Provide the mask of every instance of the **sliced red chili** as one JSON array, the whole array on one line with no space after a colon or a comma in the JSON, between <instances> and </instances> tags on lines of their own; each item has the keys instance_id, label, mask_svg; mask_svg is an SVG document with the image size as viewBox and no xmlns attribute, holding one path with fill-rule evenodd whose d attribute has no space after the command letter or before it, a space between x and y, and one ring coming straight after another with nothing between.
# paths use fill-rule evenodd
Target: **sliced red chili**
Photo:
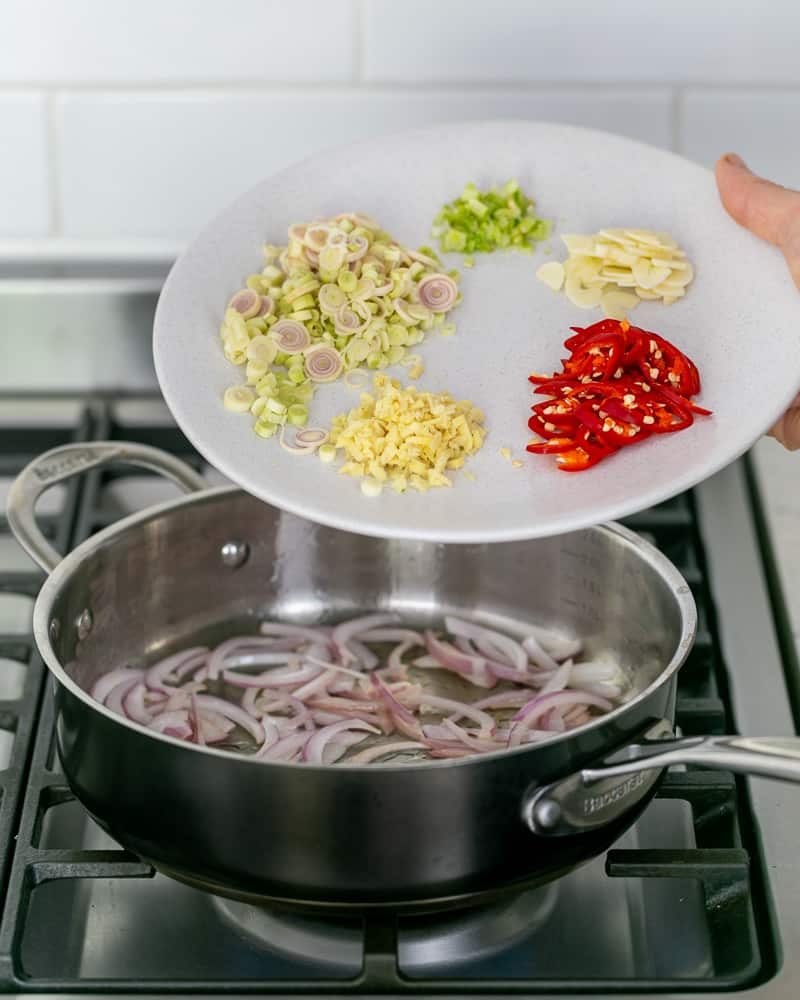
<instances>
[{"instance_id":1,"label":"sliced red chili","mask_svg":"<svg viewBox=\"0 0 800 1000\"><path fill-rule=\"evenodd\" d=\"M695 404L691 397L700 390L700 375L694 363L672 343L658 335L618 320L606 319L585 328L573 327L573 334L564 344L572 355L562 361L562 371L551 376L530 375L536 393L549 397L533 405L529 428L547 440L528 446L533 453L554 454L559 468L565 471L579 471L591 467L622 448L655 434L672 433L692 425L695 414L706 416L712 412Z\"/></svg>"}]
</instances>

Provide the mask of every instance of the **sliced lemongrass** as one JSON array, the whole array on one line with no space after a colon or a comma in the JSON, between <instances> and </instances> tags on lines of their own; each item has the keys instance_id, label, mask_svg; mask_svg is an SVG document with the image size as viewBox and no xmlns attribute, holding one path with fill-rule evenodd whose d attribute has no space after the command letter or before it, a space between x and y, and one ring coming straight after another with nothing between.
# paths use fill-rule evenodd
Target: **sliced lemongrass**
<instances>
[{"instance_id":1,"label":"sliced lemongrass","mask_svg":"<svg viewBox=\"0 0 800 1000\"><path fill-rule=\"evenodd\" d=\"M325 382L334 381L341 373L344 366L342 358L336 349L325 344L321 344L306 350L304 357L305 369L308 376L313 382Z\"/></svg>"},{"instance_id":2,"label":"sliced lemongrass","mask_svg":"<svg viewBox=\"0 0 800 1000\"><path fill-rule=\"evenodd\" d=\"M297 354L308 348L311 343L311 338L305 326L298 320L280 319L270 329L270 335L275 341L279 350L286 354Z\"/></svg>"},{"instance_id":3,"label":"sliced lemongrass","mask_svg":"<svg viewBox=\"0 0 800 1000\"><path fill-rule=\"evenodd\" d=\"M562 288L565 278L564 266L559 261L549 261L539 267L535 275L545 284L554 291L558 291Z\"/></svg>"},{"instance_id":4,"label":"sliced lemongrass","mask_svg":"<svg viewBox=\"0 0 800 1000\"><path fill-rule=\"evenodd\" d=\"M252 389L244 385L229 386L225 391L223 401L225 408L233 412L248 412L256 397Z\"/></svg>"},{"instance_id":5,"label":"sliced lemongrass","mask_svg":"<svg viewBox=\"0 0 800 1000\"><path fill-rule=\"evenodd\" d=\"M422 279L417 286L420 303L433 312L440 313L449 311L454 305L458 294L458 288L454 280L446 274L436 273Z\"/></svg>"},{"instance_id":6,"label":"sliced lemongrass","mask_svg":"<svg viewBox=\"0 0 800 1000\"><path fill-rule=\"evenodd\" d=\"M309 446L316 448L320 447L327 442L329 435L328 431L323 428L306 428L297 432L295 439L298 444Z\"/></svg>"},{"instance_id":7,"label":"sliced lemongrass","mask_svg":"<svg viewBox=\"0 0 800 1000\"><path fill-rule=\"evenodd\" d=\"M369 376L363 370L357 369L346 372L343 379L344 383L349 388L358 390L364 388L369 382Z\"/></svg>"},{"instance_id":8,"label":"sliced lemongrass","mask_svg":"<svg viewBox=\"0 0 800 1000\"><path fill-rule=\"evenodd\" d=\"M246 356L249 361L269 365L273 362L278 351L278 344L274 338L263 334L253 337L249 342L246 349Z\"/></svg>"},{"instance_id":9,"label":"sliced lemongrass","mask_svg":"<svg viewBox=\"0 0 800 1000\"><path fill-rule=\"evenodd\" d=\"M245 319L257 316L262 304L260 295L254 289L246 288L238 291L233 295L228 304L228 308L234 310Z\"/></svg>"},{"instance_id":10,"label":"sliced lemongrass","mask_svg":"<svg viewBox=\"0 0 800 1000\"><path fill-rule=\"evenodd\" d=\"M383 483L372 477L369 477L362 479L360 486L362 494L368 497L373 498L381 495L383 488Z\"/></svg>"},{"instance_id":11,"label":"sliced lemongrass","mask_svg":"<svg viewBox=\"0 0 800 1000\"><path fill-rule=\"evenodd\" d=\"M284 450L294 455L308 455L313 454L315 450L314 446L298 444L295 436L295 444L291 444L287 442L285 437L286 429L286 425L283 425L280 430L279 437L279 443Z\"/></svg>"},{"instance_id":12,"label":"sliced lemongrass","mask_svg":"<svg viewBox=\"0 0 800 1000\"><path fill-rule=\"evenodd\" d=\"M336 457L337 449L335 445L326 443L320 446L317 453L320 460L327 464L332 463Z\"/></svg>"}]
</instances>

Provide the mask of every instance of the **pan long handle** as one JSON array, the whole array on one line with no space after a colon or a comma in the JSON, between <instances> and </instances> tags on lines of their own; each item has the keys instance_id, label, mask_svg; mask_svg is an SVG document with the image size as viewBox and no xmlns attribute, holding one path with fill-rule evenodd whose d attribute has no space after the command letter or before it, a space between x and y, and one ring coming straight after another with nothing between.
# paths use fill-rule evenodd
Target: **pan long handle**
<instances>
[{"instance_id":1,"label":"pan long handle","mask_svg":"<svg viewBox=\"0 0 800 1000\"><path fill-rule=\"evenodd\" d=\"M37 525L35 518L35 504L40 495L54 484L91 469L113 463L124 463L143 467L160 473L174 482L186 492L198 491L206 488L205 480L189 466L172 455L155 448L134 442L101 441L67 445L55 448L38 457L25 467L11 485L7 500L7 520L12 531L21 545L43 570L50 573L63 558L49 543Z\"/></svg>"},{"instance_id":2,"label":"pan long handle","mask_svg":"<svg viewBox=\"0 0 800 1000\"><path fill-rule=\"evenodd\" d=\"M800 782L800 738L784 737L709 736L679 738L632 746L611 758L602 767L585 769L581 773L583 783L588 786L598 781L642 772L643 767L658 768L681 764L692 764L792 782Z\"/></svg>"},{"instance_id":3,"label":"pan long handle","mask_svg":"<svg viewBox=\"0 0 800 1000\"><path fill-rule=\"evenodd\" d=\"M800 738L728 736L665 738L669 724L665 721L660 723L639 743L627 747L607 758L602 765L585 769L553 783L533 788L525 795L522 808L522 819L534 833L545 836L561 836L585 832L607 824L620 817L649 794L664 769L674 765L696 765L793 782L800 782Z\"/></svg>"}]
</instances>

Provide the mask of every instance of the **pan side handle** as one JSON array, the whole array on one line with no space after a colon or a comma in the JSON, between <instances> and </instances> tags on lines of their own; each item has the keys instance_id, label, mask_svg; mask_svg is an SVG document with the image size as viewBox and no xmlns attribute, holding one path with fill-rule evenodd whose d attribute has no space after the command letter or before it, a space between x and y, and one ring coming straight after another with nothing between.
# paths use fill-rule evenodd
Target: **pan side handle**
<instances>
[{"instance_id":1,"label":"pan side handle","mask_svg":"<svg viewBox=\"0 0 800 1000\"><path fill-rule=\"evenodd\" d=\"M187 493L206 489L205 481L190 466L171 455L156 448L133 442L102 441L66 445L52 449L35 459L22 470L12 484L8 493L6 513L9 526L19 543L45 572L51 572L63 558L49 543L36 523L35 506L39 496L53 485L85 471L113 463L123 463L143 467L161 474L174 482Z\"/></svg>"},{"instance_id":2,"label":"pan side handle","mask_svg":"<svg viewBox=\"0 0 800 1000\"><path fill-rule=\"evenodd\" d=\"M643 798L656 782L663 769L675 765L694 765L791 782L800 782L800 738L786 737L711 736L703 737L664 738L655 728L641 743L630 745L608 758L601 766L585 769L557 782L530 791L524 799L522 812L523 820L535 834L551 836L560 836L584 832L607 823L621 815Z\"/></svg>"}]
</instances>

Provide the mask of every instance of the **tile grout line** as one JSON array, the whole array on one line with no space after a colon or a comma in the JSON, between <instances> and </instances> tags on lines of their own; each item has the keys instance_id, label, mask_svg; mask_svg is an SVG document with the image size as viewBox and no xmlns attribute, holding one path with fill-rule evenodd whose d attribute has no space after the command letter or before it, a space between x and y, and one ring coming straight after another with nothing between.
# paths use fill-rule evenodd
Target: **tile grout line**
<instances>
[{"instance_id":1,"label":"tile grout line","mask_svg":"<svg viewBox=\"0 0 800 1000\"><path fill-rule=\"evenodd\" d=\"M65 91L85 95L139 94L144 95L210 95L251 93L261 95L296 93L367 93L421 92L426 93L494 92L513 91L522 93L545 94L556 91L567 92L598 91L629 93L633 90L648 93L671 92L675 89L710 94L770 94L781 93L800 97L800 86L797 82L765 83L742 81L731 83L697 83L674 80L631 80L616 78L578 80L574 79L553 81L513 79L503 81L474 79L369 81L368 89L359 85L365 82L362 76L363 42L361 38L355 70L360 76L346 80L283 81L258 79L230 80L223 79L144 81L67 80L0 82L0 94L15 94Z\"/></svg>"},{"instance_id":2,"label":"tile grout line","mask_svg":"<svg viewBox=\"0 0 800 1000\"><path fill-rule=\"evenodd\" d=\"M46 106L46 126L47 140L46 145L49 212L49 237L57 237L61 234L63 221L62 217L61 190L59 171L59 139L56 112L56 95L54 91L48 91L45 96Z\"/></svg>"}]
</instances>

